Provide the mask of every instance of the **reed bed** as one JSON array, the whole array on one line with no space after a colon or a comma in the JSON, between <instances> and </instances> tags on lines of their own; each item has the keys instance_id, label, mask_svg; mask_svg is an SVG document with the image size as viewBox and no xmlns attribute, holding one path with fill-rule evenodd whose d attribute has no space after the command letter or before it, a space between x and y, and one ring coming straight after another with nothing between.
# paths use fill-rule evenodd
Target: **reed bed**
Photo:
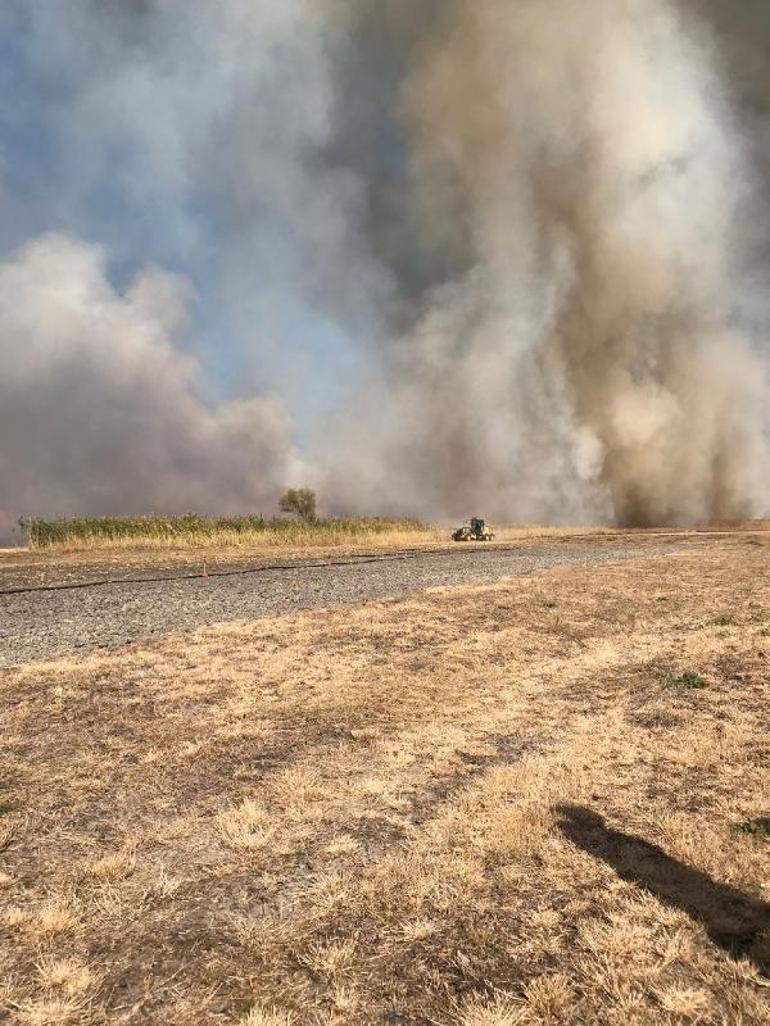
<instances>
[{"instance_id":1,"label":"reed bed","mask_svg":"<svg viewBox=\"0 0 770 1026\"><path fill-rule=\"evenodd\" d=\"M306 522L283 517L244 516L210 517L188 513L177 516L34 518L24 523L29 548L69 550L151 547L175 548L208 547L282 546L296 548L350 544L361 542L384 542L396 544L401 540L430 540L432 529L416 519L379 517L359 518L328 517Z\"/></svg>"}]
</instances>

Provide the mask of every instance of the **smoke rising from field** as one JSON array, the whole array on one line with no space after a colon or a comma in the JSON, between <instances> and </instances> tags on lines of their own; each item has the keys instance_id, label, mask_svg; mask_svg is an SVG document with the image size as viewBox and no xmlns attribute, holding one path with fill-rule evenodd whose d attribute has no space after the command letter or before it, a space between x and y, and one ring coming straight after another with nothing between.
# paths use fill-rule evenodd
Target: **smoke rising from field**
<instances>
[{"instance_id":1,"label":"smoke rising from field","mask_svg":"<svg viewBox=\"0 0 770 1026\"><path fill-rule=\"evenodd\" d=\"M293 421L283 394L292 378L306 382L300 336L315 326L333 296L336 314L363 323L378 292L377 273L354 235L357 182L347 170L313 166L332 133L330 53L335 44L331 24L306 0L106 0L79 0L55 6L12 1L0 11L0 37L25 43L15 62L34 71L18 106L30 123L22 125L0 106L0 136L11 146L23 127L25 144L15 155L30 162L24 183L7 160L0 165L0 237L3 316L0 326L0 507L27 514L169 511L273 511L282 490L309 477L292 446ZM174 287L153 265L176 272ZM342 274L343 259L355 261L355 270Z\"/></svg>"},{"instance_id":2,"label":"smoke rising from field","mask_svg":"<svg viewBox=\"0 0 770 1026\"><path fill-rule=\"evenodd\" d=\"M56 142L57 193L1 188L3 246L0 407L1 508L37 512L125 512L145 508L245 509L272 503L285 484L316 484L326 509L455 517L476 511L507 519L641 523L686 522L763 513L770 507L768 341L768 196L764 188L767 69L759 55L770 34L762 7L677 0L594 0L589 17L580 0L424 0L270 0L147 0L128 4L74 0L63 13L18 5L29 62L58 84L47 103L47 131ZM220 359L236 368L224 402L201 399L206 367ZM132 268L135 284L116 285L111 263ZM187 349L206 357L198 379Z\"/></svg>"},{"instance_id":3,"label":"smoke rising from field","mask_svg":"<svg viewBox=\"0 0 770 1026\"><path fill-rule=\"evenodd\" d=\"M362 460L370 489L382 483L406 505L454 514L478 505L499 517L613 519L626 523L684 522L749 514L768 502L767 339L750 340L734 323L741 302L738 224L752 187L743 142L732 121L706 33L686 32L678 10L658 0L630 3L596 0L588 17L578 1L456 2L442 30L425 42L407 77L401 104L426 231L441 249L456 249L463 272L423 294L420 316L395 346L390 376L378 406L390 413L384 441L388 474L365 454L381 450L380 417Z\"/></svg>"},{"instance_id":4,"label":"smoke rising from field","mask_svg":"<svg viewBox=\"0 0 770 1026\"><path fill-rule=\"evenodd\" d=\"M199 397L195 363L175 346L175 336L184 329L188 296L184 282L156 269L142 270L121 296L106 280L102 254L96 249L54 234L31 242L0 267L0 349L9 354L0 383L0 437L11 442L0 449L0 474L5 492L21 511L52 510L59 513L202 509L240 510L245 502L256 506L272 499L286 477L297 471L291 447L289 419L280 403L272 398L231 401L212 409Z\"/></svg>"}]
</instances>

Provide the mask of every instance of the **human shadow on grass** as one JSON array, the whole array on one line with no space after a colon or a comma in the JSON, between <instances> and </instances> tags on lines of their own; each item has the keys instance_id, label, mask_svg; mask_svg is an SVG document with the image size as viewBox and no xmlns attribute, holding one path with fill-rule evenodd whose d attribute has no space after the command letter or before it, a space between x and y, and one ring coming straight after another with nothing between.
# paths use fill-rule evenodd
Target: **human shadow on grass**
<instances>
[{"instance_id":1,"label":"human shadow on grass","mask_svg":"<svg viewBox=\"0 0 770 1026\"><path fill-rule=\"evenodd\" d=\"M559 805L555 810L561 817L557 824L567 838L593 856L602 859L614 869L621 878L644 889L669 906L680 909L703 925L712 941L734 957L745 957L753 963L759 973L770 977L770 904L748 896L733 887L714 881L710 876L671 857L659 847L637 836L612 829L607 826L602 816L587 808L570 805Z\"/></svg>"}]
</instances>

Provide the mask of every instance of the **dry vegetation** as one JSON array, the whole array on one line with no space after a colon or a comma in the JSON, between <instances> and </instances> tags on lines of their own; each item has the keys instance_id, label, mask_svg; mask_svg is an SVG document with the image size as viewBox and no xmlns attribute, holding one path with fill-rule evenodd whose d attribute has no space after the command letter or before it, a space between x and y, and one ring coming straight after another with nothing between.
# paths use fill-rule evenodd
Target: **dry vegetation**
<instances>
[{"instance_id":1,"label":"dry vegetation","mask_svg":"<svg viewBox=\"0 0 770 1026\"><path fill-rule=\"evenodd\" d=\"M29 549L57 554L139 551L181 552L193 550L268 552L275 549L304 551L325 548L367 546L388 547L433 545L450 541L452 529L449 524L428 524L413 518L379 517L328 517L305 521L291 517L235 516L208 517L190 513L177 516L95 517L32 518L21 523ZM597 526L566 527L558 525L496 524L494 529L497 542L511 542L547 538L567 538L588 535L638 533ZM726 533L770 531L770 519L713 523L692 529L691 533ZM663 530L644 534L673 532ZM13 551L0 549L0 554Z\"/></svg>"},{"instance_id":2,"label":"dry vegetation","mask_svg":"<svg viewBox=\"0 0 770 1026\"><path fill-rule=\"evenodd\" d=\"M761 538L704 542L683 554L609 566L551 571L490 585L209 629L123 652L21 668L5 674L0 720L3 765L0 777L0 1006L13 1024L94 1023L435 1026L749 1024L770 1023L770 874L767 841L770 689L770 548Z\"/></svg>"},{"instance_id":3,"label":"dry vegetation","mask_svg":"<svg viewBox=\"0 0 770 1026\"><path fill-rule=\"evenodd\" d=\"M43 556L117 554L121 559L133 552L151 558L154 553L161 557L194 552L220 557L229 553L236 557L251 554L266 554L276 550L300 553L327 550L370 548L428 547L451 543L452 525L427 524L415 519L379 517L362 518L323 518L310 522L284 517L202 517L193 514L176 517L90 518L32 519L23 523L28 549ZM510 542L616 533L610 529L599 527L566 528L561 526L518 525L495 525L496 542ZM0 556L11 557L23 549L0 549Z\"/></svg>"},{"instance_id":4,"label":"dry vegetation","mask_svg":"<svg viewBox=\"0 0 770 1026\"><path fill-rule=\"evenodd\" d=\"M142 548L179 549L202 548L301 548L313 546L336 546L371 540L387 545L399 544L403 539L433 535L431 528L416 519L376 517L344 518L330 517L307 521L286 517L241 516L207 517L191 513L177 516L104 517L79 517L52 519L35 518L22 522L30 548L54 550L58 552Z\"/></svg>"}]
</instances>

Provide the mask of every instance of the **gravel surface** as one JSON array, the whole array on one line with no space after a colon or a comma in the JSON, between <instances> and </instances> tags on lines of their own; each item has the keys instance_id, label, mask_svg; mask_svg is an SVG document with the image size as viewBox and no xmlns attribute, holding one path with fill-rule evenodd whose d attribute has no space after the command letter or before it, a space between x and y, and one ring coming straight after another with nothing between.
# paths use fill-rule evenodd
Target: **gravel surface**
<instances>
[{"instance_id":1,"label":"gravel surface","mask_svg":"<svg viewBox=\"0 0 770 1026\"><path fill-rule=\"evenodd\" d=\"M12 665L97 648L112 647L150 637L237 619L254 619L294 610L406 595L434 586L471 584L563 565L585 565L658 555L679 550L677 545L613 546L598 547L590 544L539 543L503 549L465 549L449 552L424 552L403 557L388 555L366 563L353 557L349 565L303 567L275 570L266 569L220 577L135 582L0 595L0 665Z\"/></svg>"}]
</instances>

